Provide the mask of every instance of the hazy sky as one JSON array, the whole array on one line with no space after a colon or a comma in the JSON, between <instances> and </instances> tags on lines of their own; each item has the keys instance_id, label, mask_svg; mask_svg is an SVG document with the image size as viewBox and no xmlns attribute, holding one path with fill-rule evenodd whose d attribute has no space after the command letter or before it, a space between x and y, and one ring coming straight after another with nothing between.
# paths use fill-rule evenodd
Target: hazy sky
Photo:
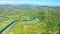
<instances>
[{"instance_id":1,"label":"hazy sky","mask_svg":"<svg viewBox=\"0 0 60 34\"><path fill-rule=\"evenodd\" d=\"M35 4L44 5L55 6L60 6L60 0L0 0L0 4L17 4L15 3L22 4Z\"/></svg>"}]
</instances>

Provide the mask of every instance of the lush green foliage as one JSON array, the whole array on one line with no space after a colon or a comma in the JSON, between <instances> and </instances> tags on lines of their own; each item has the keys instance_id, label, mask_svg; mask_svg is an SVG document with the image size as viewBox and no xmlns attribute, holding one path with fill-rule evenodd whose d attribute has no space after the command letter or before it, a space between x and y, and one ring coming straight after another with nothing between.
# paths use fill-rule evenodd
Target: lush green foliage
<instances>
[{"instance_id":1,"label":"lush green foliage","mask_svg":"<svg viewBox=\"0 0 60 34\"><path fill-rule=\"evenodd\" d=\"M60 22L60 8L51 8L45 7L41 8L31 7L32 8L23 7L17 8L19 7L15 8L17 7L3 6L5 7L1 7L0 10L0 16L5 16L9 18L4 19L3 17L3 21L0 22L0 31L4 26L5 28L6 24L8 24L13 20L17 20L19 21L14 24L9 28L7 28L9 29L4 32L2 33L5 34L42 34L40 33L45 34L53 34L58 33L59 29L58 31L59 27L58 29L58 25ZM27 22L21 20L30 20L31 18L32 17L36 17L36 19L31 21L27 21Z\"/></svg>"}]
</instances>

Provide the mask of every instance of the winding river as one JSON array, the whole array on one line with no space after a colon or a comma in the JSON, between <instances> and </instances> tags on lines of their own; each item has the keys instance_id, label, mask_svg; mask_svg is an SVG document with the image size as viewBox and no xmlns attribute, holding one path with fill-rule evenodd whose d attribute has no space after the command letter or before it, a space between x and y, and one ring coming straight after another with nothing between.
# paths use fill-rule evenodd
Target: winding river
<instances>
[{"instance_id":1,"label":"winding river","mask_svg":"<svg viewBox=\"0 0 60 34\"><path fill-rule=\"evenodd\" d=\"M2 34L5 30L16 22L19 20L15 20L13 21L1 30L0 29L0 34ZM29 20L22 20L24 21L28 21L28 22L36 19L36 17L34 17ZM2 15L1 17L3 17ZM5 17L4 16L4 18L5 18Z\"/></svg>"}]
</instances>

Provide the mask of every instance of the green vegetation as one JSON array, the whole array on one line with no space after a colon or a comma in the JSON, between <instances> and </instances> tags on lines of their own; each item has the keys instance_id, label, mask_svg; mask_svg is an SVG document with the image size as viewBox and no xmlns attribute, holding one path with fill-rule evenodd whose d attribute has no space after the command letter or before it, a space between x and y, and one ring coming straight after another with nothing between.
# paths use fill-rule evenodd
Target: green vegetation
<instances>
[{"instance_id":1,"label":"green vegetation","mask_svg":"<svg viewBox=\"0 0 60 34\"><path fill-rule=\"evenodd\" d=\"M18 20L18 22L17 22L11 26L7 29L2 34L57 34L59 32L59 28L58 25L60 23L60 8L58 8L56 7L56 8L42 7L42 8L36 8L36 7L27 8L27 7L21 7L19 8L17 7L17 8L16 7L12 7L12 6L4 6L0 8L0 16L4 16L4 17L3 17L2 18L0 17L0 30L6 26L7 24L9 24L10 22L14 20ZM34 20L31 20L34 17L36 18ZM5 17L5 16L7 16ZM24 21L24 20L26 20ZM7 18L6 17L7 17Z\"/></svg>"}]
</instances>

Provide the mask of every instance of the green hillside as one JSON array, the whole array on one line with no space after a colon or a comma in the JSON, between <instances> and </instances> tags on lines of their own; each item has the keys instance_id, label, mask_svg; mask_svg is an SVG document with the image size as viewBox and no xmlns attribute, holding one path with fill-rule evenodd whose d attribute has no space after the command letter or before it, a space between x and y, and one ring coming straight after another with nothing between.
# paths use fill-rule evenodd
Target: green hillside
<instances>
[{"instance_id":1,"label":"green hillside","mask_svg":"<svg viewBox=\"0 0 60 34\"><path fill-rule=\"evenodd\" d=\"M0 7L0 31L10 23L15 20L17 20L17 22L12 25L6 29L6 30L1 33L4 34L55 34L59 33L59 25L58 25L60 22L60 8L55 7L55 8L44 7L40 8L34 7L28 8L26 7L22 7L18 8L20 7L15 8L17 7L7 6L2 6L4 7Z\"/></svg>"}]
</instances>

